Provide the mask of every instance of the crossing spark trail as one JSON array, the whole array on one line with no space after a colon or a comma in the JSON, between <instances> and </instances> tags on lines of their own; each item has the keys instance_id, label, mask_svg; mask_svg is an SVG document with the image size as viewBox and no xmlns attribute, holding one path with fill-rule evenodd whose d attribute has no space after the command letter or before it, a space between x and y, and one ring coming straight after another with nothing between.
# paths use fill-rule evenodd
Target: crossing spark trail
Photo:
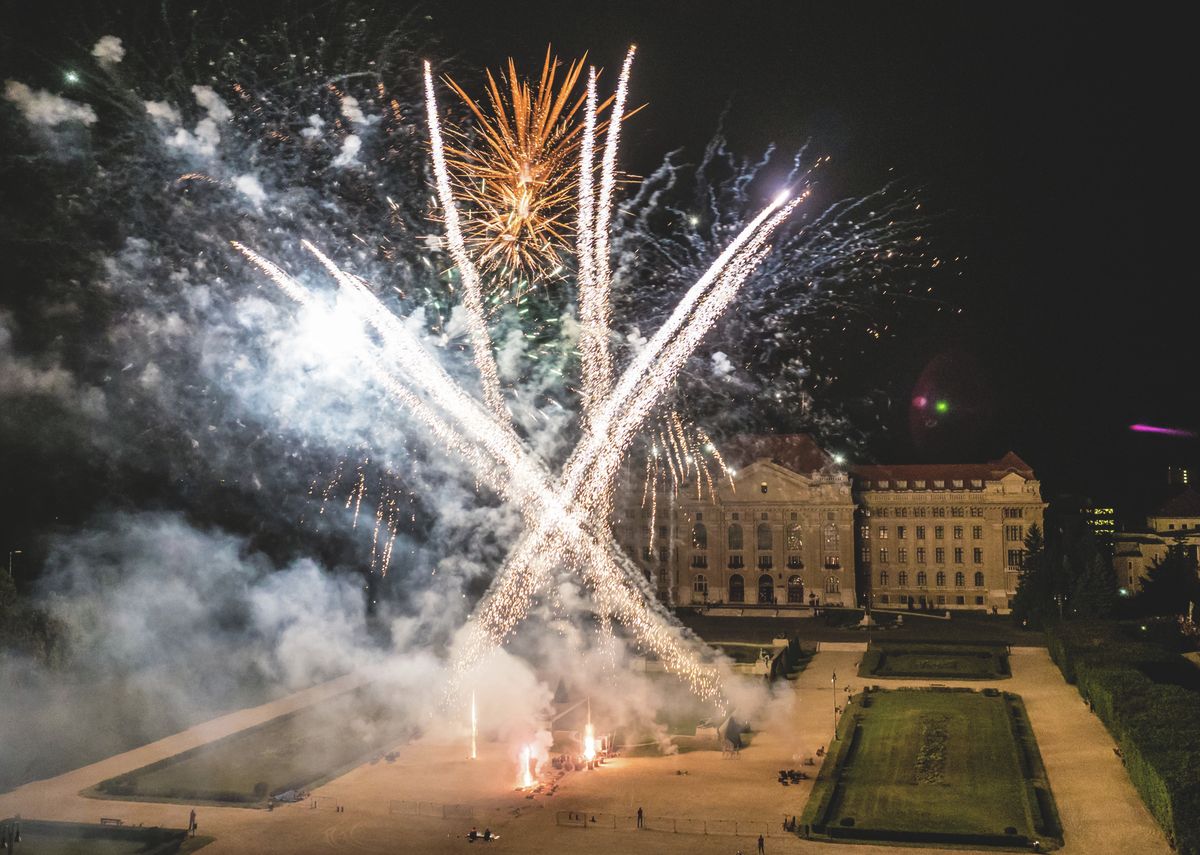
<instances>
[{"instance_id":1,"label":"crossing spark trail","mask_svg":"<svg viewBox=\"0 0 1200 855\"><path fill-rule=\"evenodd\" d=\"M469 465L480 480L520 509L526 528L477 608L453 664L460 679L495 647L506 642L559 568L578 573L592 593L604 623L611 616L626 626L638 643L658 657L670 671L683 677L700 698L724 701L717 668L701 661L700 650L653 596L640 569L615 545L609 525L615 479L629 446L646 425L690 357L768 251L770 238L806 195L780 194L741 230L685 294L666 321L614 382L609 344L611 270L607 259L619 129L634 49L629 50L619 78L603 156L599 189L591 181L595 143L596 70L589 69L586 115L581 146L579 242L581 317L586 334L582 369L586 418L582 437L557 477L526 447L514 429L501 389L482 302L481 277L466 250L447 172L434 83L428 62L425 66L426 111L437 194L443 209L447 242L461 278L470 341L483 392L482 404L455 382L413 334L381 304L363 280L341 269L307 240L303 246L337 283L339 300L361 325L355 354L393 401L416 417L444 447ZM311 292L272 262L246 247L234 246L287 295L310 311L324 311Z\"/></svg>"}]
</instances>

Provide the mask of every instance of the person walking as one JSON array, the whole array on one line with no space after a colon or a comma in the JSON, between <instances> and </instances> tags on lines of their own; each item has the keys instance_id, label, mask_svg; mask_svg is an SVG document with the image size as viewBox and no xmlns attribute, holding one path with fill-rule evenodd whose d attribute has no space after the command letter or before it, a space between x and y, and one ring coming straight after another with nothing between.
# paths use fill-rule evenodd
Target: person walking
<instances>
[{"instance_id":1,"label":"person walking","mask_svg":"<svg viewBox=\"0 0 1200 855\"><path fill-rule=\"evenodd\" d=\"M644 816L642 807L637 808L636 826L640 829L644 827Z\"/></svg>"},{"instance_id":2,"label":"person walking","mask_svg":"<svg viewBox=\"0 0 1200 855\"><path fill-rule=\"evenodd\" d=\"M765 849L764 838L761 833L758 838L757 847L757 852L761 855L765 855Z\"/></svg>"},{"instance_id":3,"label":"person walking","mask_svg":"<svg viewBox=\"0 0 1200 855\"><path fill-rule=\"evenodd\" d=\"M195 838L195 833L197 826L195 809L194 808L190 811L188 831L191 837Z\"/></svg>"}]
</instances>

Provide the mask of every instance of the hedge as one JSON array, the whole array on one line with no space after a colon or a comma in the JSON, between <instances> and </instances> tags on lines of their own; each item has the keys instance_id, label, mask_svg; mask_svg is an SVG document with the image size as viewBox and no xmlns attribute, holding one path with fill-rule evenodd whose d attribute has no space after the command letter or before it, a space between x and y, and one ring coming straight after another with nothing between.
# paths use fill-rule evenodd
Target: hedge
<instances>
[{"instance_id":1,"label":"hedge","mask_svg":"<svg viewBox=\"0 0 1200 855\"><path fill-rule=\"evenodd\" d=\"M1121 638L1119 625L1110 622L1082 622L1057 625L1047 631L1049 652L1068 682L1074 683L1107 728L1121 750L1130 779L1171 842L1182 855L1200 855L1200 695L1183 687L1155 682L1142 670L1154 665L1172 665L1179 656L1158 645Z\"/></svg>"}]
</instances>

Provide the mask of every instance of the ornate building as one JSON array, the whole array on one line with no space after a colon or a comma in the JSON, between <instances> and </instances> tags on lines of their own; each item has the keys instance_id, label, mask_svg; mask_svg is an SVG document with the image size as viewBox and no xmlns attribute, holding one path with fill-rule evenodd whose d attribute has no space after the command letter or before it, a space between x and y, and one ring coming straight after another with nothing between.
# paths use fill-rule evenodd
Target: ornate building
<instances>
[{"instance_id":1,"label":"ornate building","mask_svg":"<svg viewBox=\"0 0 1200 855\"><path fill-rule=\"evenodd\" d=\"M1123 531L1114 535L1114 567L1119 585L1129 593L1140 591L1143 580L1151 567L1166 556L1168 549L1174 546L1182 548L1187 555L1194 560L1200 559L1200 494L1187 485L1156 508L1147 518L1145 528L1137 531ZM1186 478L1180 483L1186 484Z\"/></svg>"},{"instance_id":2,"label":"ornate building","mask_svg":"<svg viewBox=\"0 0 1200 855\"><path fill-rule=\"evenodd\" d=\"M732 472L709 492L684 483L679 490L650 498L633 485L627 485L615 529L623 546L639 559L663 600L676 605L859 605L869 603L880 608L928 605L935 608L1006 609L1015 590L1028 526L1041 523L1044 506L1032 469L1014 454L986 464L946 465L861 466L847 471L805 435L743 436L722 449Z\"/></svg>"}]
</instances>

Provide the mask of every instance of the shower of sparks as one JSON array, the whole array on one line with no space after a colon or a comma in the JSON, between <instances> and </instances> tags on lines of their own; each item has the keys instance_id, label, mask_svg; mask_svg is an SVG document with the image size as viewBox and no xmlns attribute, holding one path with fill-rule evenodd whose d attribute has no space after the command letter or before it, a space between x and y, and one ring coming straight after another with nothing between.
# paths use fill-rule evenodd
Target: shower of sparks
<instances>
[{"instance_id":1,"label":"shower of sparks","mask_svg":"<svg viewBox=\"0 0 1200 855\"><path fill-rule=\"evenodd\" d=\"M579 573L594 594L597 610L606 622L610 616L625 624L642 647L656 655L668 670L683 677L699 697L725 704L716 668L701 661L697 649L656 600L639 567L615 545L610 527L614 482L630 444L642 432L691 355L768 251L769 238L807 194L790 200L782 193L743 229L690 288L671 315L614 383L596 378L596 363L585 363L583 385L594 390L592 412L583 435L557 478L517 437L500 390L490 337L482 311L479 273L467 253L449 181L431 71L426 62L425 85L432 158L448 244L461 275L475 362L481 376L485 406L460 387L395 315L386 310L362 279L343 271L307 240L303 245L338 284L338 310L349 310L361 326L361 336L349 343L367 371L397 404L416 416L442 444L469 465L479 481L519 508L527 526L472 618L467 640L454 661L459 678L510 636L559 567ZM595 318L607 318L608 273L606 235L612 201L611 184L602 179L589 234L580 236L580 244L594 248L584 285ZM329 312L306 288L273 263L237 243L235 247L287 295L311 312ZM613 173L617 149L611 141L605 152L606 174ZM632 54L630 50L619 86L625 88ZM583 129L594 151L594 122ZM683 434L681 425L673 424L671 434ZM588 85L594 94L594 71Z\"/></svg>"},{"instance_id":2,"label":"shower of sparks","mask_svg":"<svg viewBox=\"0 0 1200 855\"><path fill-rule=\"evenodd\" d=\"M453 144L446 149L456 200L463 209L463 236L478 266L491 273L508 274L521 284L544 277L560 265L571 237L576 177L571 165L580 147L579 114L585 102L576 92L585 59L571 62L559 78L560 62L548 48L537 85L520 77L510 57L506 73L497 78L487 71L487 107L481 105L450 77L445 80L474 116L474 127L451 130ZM595 121L595 102L587 106L587 121Z\"/></svg>"}]
</instances>

